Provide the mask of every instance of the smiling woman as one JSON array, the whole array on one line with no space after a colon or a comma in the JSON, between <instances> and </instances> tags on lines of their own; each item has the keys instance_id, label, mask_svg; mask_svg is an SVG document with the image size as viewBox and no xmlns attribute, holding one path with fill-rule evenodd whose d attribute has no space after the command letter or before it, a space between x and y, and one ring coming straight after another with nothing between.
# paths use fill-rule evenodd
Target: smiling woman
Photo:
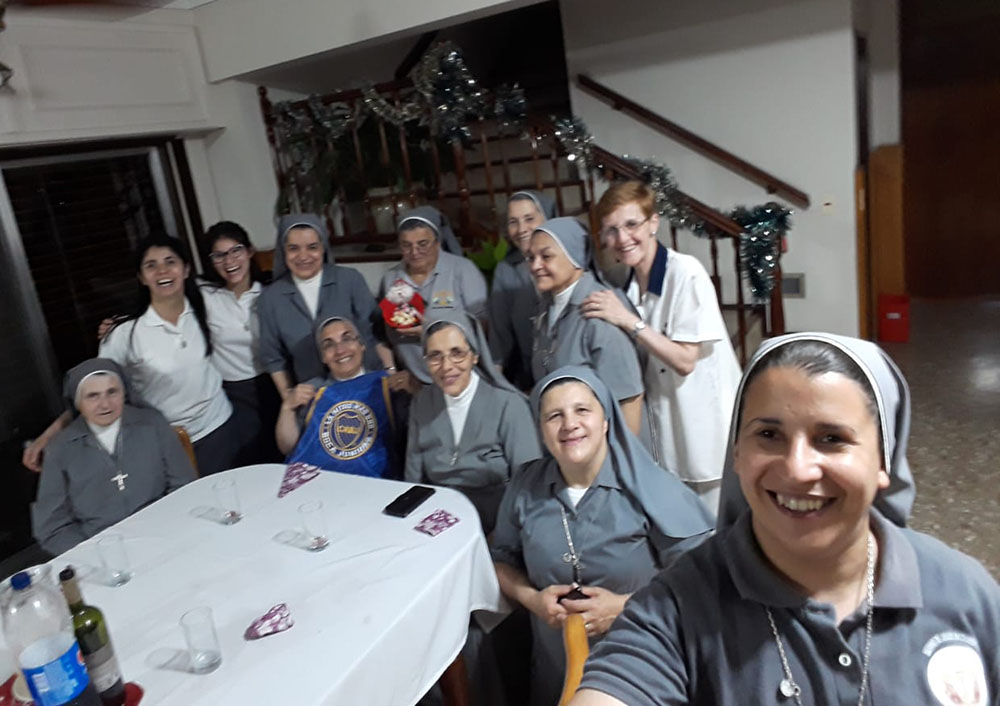
<instances>
[{"instance_id":1,"label":"smiling woman","mask_svg":"<svg viewBox=\"0 0 1000 706\"><path fill-rule=\"evenodd\" d=\"M765 341L745 373L737 395L716 535L684 556L634 596L606 640L595 649L573 706L768 703L783 698L792 703L851 703L902 706L912 704L994 704L1000 689L1000 588L977 562L925 535L904 528L916 493L905 454L910 425L909 389L895 365L871 342L808 332ZM726 675L720 679L699 678L705 674Z\"/></svg>"}]
</instances>

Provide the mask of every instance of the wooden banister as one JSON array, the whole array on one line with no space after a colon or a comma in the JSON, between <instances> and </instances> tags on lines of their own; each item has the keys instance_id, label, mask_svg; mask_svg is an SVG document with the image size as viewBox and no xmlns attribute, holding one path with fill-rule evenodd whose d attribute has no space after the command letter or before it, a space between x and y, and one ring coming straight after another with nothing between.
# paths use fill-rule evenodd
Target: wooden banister
<instances>
[{"instance_id":1,"label":"wooden banister","mask_svg":"<svg viewBox=\"0 0 1000 706\"><path fill-rule=\"evenodd\" d=\"M808 194L726 150L647 108L629 99L610 88L583 74L577 74L577 82L579 87L610 105L615 109L631 115L661 133L706 156L747 179L761 186L769 193L780 197L802 208L809 208L810 200Z\"/></svg>"}]
</instances>

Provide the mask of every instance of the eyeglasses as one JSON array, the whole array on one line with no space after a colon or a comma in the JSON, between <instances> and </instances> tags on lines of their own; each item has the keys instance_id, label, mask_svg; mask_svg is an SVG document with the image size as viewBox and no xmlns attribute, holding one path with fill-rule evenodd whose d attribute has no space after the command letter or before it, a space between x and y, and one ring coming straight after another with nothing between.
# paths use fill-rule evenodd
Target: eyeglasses
<instances>
[{"instance_id":1,"label":"eyeglasses","mask_svg":"<svg viewBox=\"0 0 1000 706\"><path fill-rule=\"evenodd\" d=\"M628 236L633 236L641 226L650 220L650 216L640 221L628 220L621 227L613 226L609 226L601 231L601 238L608 239L616 238L623 233Z\"/></svg>"},{"instance_id":2,"label":"eyeglasses","mask_svg":"<svg viewBox=\"0 0 1000 706\"><path fill-rule=\"evenodd\" d=\"M226 251L221 252L215 251L211 252L209 256L212 262L217 264L225 261L231 256L234 258L238 258L245 254L247 248L243 245L239 244Z\"/></svg>"},{"instance_id":3,"label":"eyeglasses","mask_svg":"<svg viewBox=\"0 0 1000 706\"><path fill-rule=\"evenodd\" d=\"M403 253L416 252L425 252L431 248L436 241L432 239L424 240L414 243L404 242L400 242L400 249Z\"/></svg>"},{"instance_id":4,"label":"eyeglasses","mask_svg":"<svg viewBox=\"0 0 1000 706\"><path fill-rule=\"evenodd\" d=\"M432 352L424 356L427 366L435 368L441 366L446 358L453 364L460 364L468 357L471 352L469 348L462 349L457 347L451 349L446 353L439 351Z\"/></svg>"},{"instance_id":5,"label":"eyeglasses","mask_svg":"<svg viewBox=\"0 0 1000 706\"><path fill-rule=\"evenodd\" d=\"M323 339L320 344L320 348L322 352L333 350L342 345L352 345L360 343L360 338L353 334L344 334L340 340L327 339Z\"/></svg>"}]
</instances>

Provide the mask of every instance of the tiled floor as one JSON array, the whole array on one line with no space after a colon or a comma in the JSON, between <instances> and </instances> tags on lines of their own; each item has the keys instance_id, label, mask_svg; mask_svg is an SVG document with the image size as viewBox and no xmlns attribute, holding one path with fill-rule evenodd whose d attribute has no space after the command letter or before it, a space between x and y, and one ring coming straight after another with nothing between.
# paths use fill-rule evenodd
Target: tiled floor
<instances>
[{"instance_id":1,"label":"tiled floor","mask_svg":"<svg viewBox=\"0 0 1000 706\"><path fill-rule=\"evenodd\" d=\"M909 383L913 402L913 419L908 456L917 484L917 496L912 523L913 528L932 534L952 546L977 558L1000 580L1000 297L969 300L913 300L909 344L881 344L902 369Z\"/></svg>"}]
</instances>

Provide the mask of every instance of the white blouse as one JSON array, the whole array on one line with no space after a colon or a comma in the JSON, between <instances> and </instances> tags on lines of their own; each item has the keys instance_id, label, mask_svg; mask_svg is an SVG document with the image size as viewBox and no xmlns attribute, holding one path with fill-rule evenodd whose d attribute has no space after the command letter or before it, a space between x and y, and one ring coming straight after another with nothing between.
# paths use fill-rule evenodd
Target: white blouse
<instances>
[{"instance_id":1,"label":"white blouse","mask_svg":"<svg viewBox=\"0 0 1000 706\"><path fill-rule=\"evenodd\" d=\"M446 408L452 427L455 444L460 442L470 407L479 383L479 373L473 369L468 386L455 397L444 393Z\"/></svg>"},{"instance_id":2,"label":"white blouse","mask_svg":"<svg viewBox=\"0 0 1000 706\"><path fill-rule=\"evenodd\" d=\"M238 298L226 287L203 284L200 289L204 299L213 346L212 362L221 374L223 380L230 382L252 379L265 372L259 360L259 322L257 312L257 302L263 286L258 282L253 282L250 288Z\"/></svg>"},{"instance_id":3,"label":"white blouse","mask_svg":"<svg viewBox=\"0 0 1000 706\"><path fill-rule=\"evenodd\" d=\"M99 356L113 360L123 367L134 392L141 402L160 411L171 425L184 427L193 442L200 440L222 425L232 413L232 407L222 388L222 376L206 355L206 343L196 317L186 300L185 307L176 325L163 320L151 306L136 320L123 323L111 331L100 344Z\"/></svg>"},{"instance_id":4,"label":"white blouse","mask_svg":"<svg viewBox=\"0 0 1000 706\"><path fill-rule=\"evenodd\" d=\"M318 274L309 279L301 279L293 275L292 279L301 296L302 296L311 315L315 319L318 310L320 289L322 282L322 269Z\"/></svg>"}]
</instances>

